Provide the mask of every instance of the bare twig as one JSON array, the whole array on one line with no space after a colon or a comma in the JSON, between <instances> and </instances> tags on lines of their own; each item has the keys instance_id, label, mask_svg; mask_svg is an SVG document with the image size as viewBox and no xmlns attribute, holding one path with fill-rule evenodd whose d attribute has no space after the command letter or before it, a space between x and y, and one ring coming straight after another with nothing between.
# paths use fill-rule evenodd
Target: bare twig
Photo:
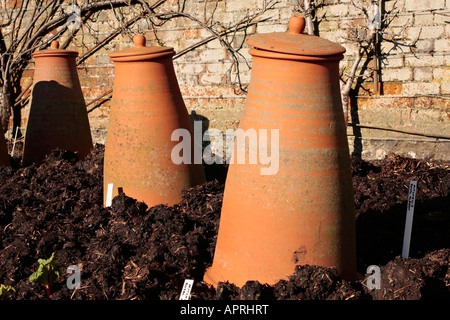
<instances>
[{"instance_id":1,"label":"bare twig","mask_svg":"<svg viewBox=\"0 0 450 320\"><path fill-rule=\"evenodd\" d=\"M177 1L177 10L161 12L155 10L167 1L159 0L152 4L144 0L116 0L84 1L79 8L82 27L74 30L69 30L67 22L72 12L63 8L63 2L59 0L22 0L18 9L11 10L2 22L1 26L8 26L10 31L4 36L0 27L0 85L5 102L0 111L3 125L7 124L11 107L19 108L27 102L30 92L29 87L21 89L20 82L23 71L29 62L34 51L47 47L51 41L64 35L65 39L60 47L65 48L71 44L80 45L87 49L77 60L78 65L104 47L119 35L127 34L131 37L134 32L130 30L135 25L139 29L138 21L145 20L152 27L157 39L157 29L167 22L177 18L186 18L192 21L200 28L207 30L211 35L195 44L181 50L173 59L177 58L217 38L227 51L232 61L231 66L227 73L236 70L236 78L235 83L241 92L245 92L246 88L242 83L240 76L240 63L250 69L250 64L240 51L243 47L247 28L270 18L258 19L260 15L275 7L279 0L264 1L263 8L245 16L241 21L229 26L224 26L221 22L214 19L214 15L218 7L218 2L209 5L205 0L205 7L212 8L208 17L204 10L202 20L193 14L185 12L185 0ZM94 34L98 33L94 26L98 16L104 9L114 13L117 25L111 28L111 32L102 39ZM82 43L87 29L90 36L95 39L95 46L89 48ZM107 98L112 92L108 91L87 105L91 105ZM25 26L25 12L30 23ZM244 33L244 37L237 37L238 33ZM9 41L5 42L4 37L8 37Z\"/></svg>"},{"instance_id":2,"label":"bare twig","mask_svg":"<svg viewBox=\"0 0 450 320\"><path fill-rule=\"evenodd\" d=\"M344 117L347 124L348 121L349 99L349 97L350 92L353 82L356 77L356 73L363 56L365 49L361 47L360 47L358 51L357 55L354 61L353 62L352 67L350 73L341 90L342 103L343 107Z\"/></svg>"},{"instance_id":3,"label":"bare twig","mask_svg":"<svg viewBox=\"0 0 450 320\"><path fill-rule=\"evenodd\" d=\"M450 140L450 136L440 135L434 134L430 134L414 131L410 131L402 130L391 128L377 126L365 125L360 124L348 123L348 126L355 127L370 129L374 129L379 130L388 131L406 134L413 135L428 137L439 139L443 139Z\"/></svg>"}]
</instances>

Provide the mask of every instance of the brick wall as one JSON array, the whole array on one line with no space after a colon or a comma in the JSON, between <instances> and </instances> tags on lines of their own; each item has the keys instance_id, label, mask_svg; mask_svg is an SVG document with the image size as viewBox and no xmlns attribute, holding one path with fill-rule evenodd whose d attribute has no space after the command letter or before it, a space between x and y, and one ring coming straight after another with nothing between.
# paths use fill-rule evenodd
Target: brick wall
<instances>
[{"instance_id":1,"label":"brick wall","mask_svg":"<svg viewBox=\"0 0 450 320\"><path fill-rule=\"evenodd\" d=\"M373 61L362 61L367 70L359 70L369 78L356 84L349 121L363 125L424 133L428 136L414 135L377 129L349 127L348 133L351 150L361 154L365 159L381 158L389 151L421 158L450 160L450 140L436 139L433 135L449 135L450 119L449 99L450 95L450 73L449 68L450 52L450 0L382 0L382 10L389 22L381 43L381 55L380 88L375 91L370 77ZM174 63L181 90L189 112L197 119L203 119L209 127L223 130L237 127L246 97L233 86L238 71L244 85L250 81L250 69L245 62L251 63L247 45L241 46L238 70L230 55L217 39L196 48L175 59ZM79 76L88 107L93 137L96 142L104 143L108 126L109 100L92 103L98 97L112 88L114 75L114 67L107 54L133 46L130 36L138 32L145 34L149 45L164 45L173 47L177 53L211 36L210 32L187 18L176 18L155 29L144 20L134 25L128 34L121 35L79 65ZM348 40L351 31L360 26L365 26L366 21L361 11L348 0L322 0L316 14L319 20L317 33L322 37L343 45L348 50L340 66L348 71L352 65L357 48L354 42ZM203 22L208 22L208 18L227 26L237 22L247 15L263 9L267 1L261 0L186 0L186 12ZM245 36L256 33L285 32L290 16L294 13L298 0L280 0L273 9L267 11L258 18L266 20L234 34L232 45L238 48ZM94 32L97 38L102 38L118 25L113 12L104 11L98 18L92 30L82 30L78 42L84 45L70 47L82 55L95 45ZM24 74L23 85L32 82L33 65ZM176 1L169 0L159 11L176 9ZM368 5L369 1L354 1ZM23 116L23 124L26 119L26 109Z\"/></svg>"}]
</instances>

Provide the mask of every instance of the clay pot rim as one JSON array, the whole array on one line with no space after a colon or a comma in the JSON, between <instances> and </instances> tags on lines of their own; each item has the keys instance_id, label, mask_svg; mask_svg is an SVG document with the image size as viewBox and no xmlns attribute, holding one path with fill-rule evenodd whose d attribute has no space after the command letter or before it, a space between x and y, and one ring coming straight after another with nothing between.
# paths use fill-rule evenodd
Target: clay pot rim
<instances>
[{"instance_id":1,"label":"clay pot rim","mask_svg":"<svg viewBox=\"0 0 450 320\"><path fill-rule=\"evenodd\" d=\"M49 49L45 50L39 51L31 54L33 58L48 57L63 57L65 56L76 57L78 56L78 52L74 51L62 50L58 49L56 50L52 49Z\"/></svg>"},{"instance_id":2,"label":"clay pot rim","mask_svg":"<svg viewBox=\"0 0 450 320\"><path fill-rule=\"evenodd\" d=\"M342 60L345 56L342 54L337 54L325 56L313 56L293 54L270 51L256 48L252 48L247 52L253 56L260 57L275 59L289 60L300 61L312 61L310 62L319 61L331 61Z\"/></svg>"},{"instance_id":3,"label":"clay pot rim","mask_svg":"<svg viewBox=\"0 0 450 320\"><path fill-rule=\"evenodd\" d=\"M169 49L166 51L156 51L155 49L155 53L154 53L148 51L140 53L136 53L132 54L131 53L125 54L120 54L124 52L123 51L118 53L110 54L109 56L112 61L117 62L126 62L145 61L149 61L164 57L171 56L175 56L175 52L172 48L168 47L164 47ZM163 47L159 47L157 48L161 48ZM148 48L146 49L150 49L152 48ZM134 50L136 49L131 49Z\"/></svg>"},{"instance_id":4,"label":"clay pot rim","mask_svg":"<svg viewBox=\"0 0 450 320\"><path fill-rule=\"evenodd\" d=\"M41 50L38 51L31 54L33 58L46 57L55 57L70 56L77 57L79 52L75 51L67 50L63 49L59 49L59 41L55 40L51 42L51 47L47 49Z\"/></svg>"},{"instance_id":5,"label":"clay pot rim","mask_svg":"<svg viewBox=\"0 0 450 320\"><path fill-rule=\"evenodd\" d=\"M112 61L146 61L150 60L175 54L174 48L172 47L159 46L149 47L146 46L146 39L144 35L138 34L133 37L134 48L131 48L110 54L109 56Z\"/></svg>"},{"instance_id":6,"label":"clay pot rim","mask_svg":"<svg viewBox=\"0 0 450 320\"><path fill-rule=\"evenodd\" d=\"M279 53L315 57L326 57L345 53L346 49L340 45L316 36L304 34L294 34L280 32L276 33L272 33L256 35L248 38L245 42L255 48L262 50Z\"/></svg>"},{"instance_id":7,"label":"clay pot rim","mask_svg":"<svg viewBox=\"0 0 450 320\"><path fill-rule=\"evenodd\" d=\"M258 34L248 37L245 42L251 46L258 49L278 53L304 56L319 57L327 57L342 54L346 52L346 49L342 46L336 43L314 35L304 34L305 20L303 16L292 16L289 23L289 30L286 32L278 32Z\"/></svg>"}]
</instances>

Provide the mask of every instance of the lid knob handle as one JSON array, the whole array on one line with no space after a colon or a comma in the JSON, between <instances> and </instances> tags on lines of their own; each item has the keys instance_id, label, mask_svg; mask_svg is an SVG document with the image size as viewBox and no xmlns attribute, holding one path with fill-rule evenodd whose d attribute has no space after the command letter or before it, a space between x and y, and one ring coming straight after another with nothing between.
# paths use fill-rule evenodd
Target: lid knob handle
<instances>
[{"instance_id":1,"label":"lid knob handle","mask_svg":"<svg viewBox=\"0 0 450 320\"><path fill-rule=\"evenodd\" d=\"M54 49L59 49L59 42L56 40L55 40L51 42L51 48Z\"/></svg>"},{"instance_id":2,"label":"lid knob handle","mask_svg":"<svg viewBox=\"0 0 450 320\"><path fill-rule=\"evenodd\" d=\"M292 16L289 22L289 32L287 33L294 34L300 34L304 32L305 26L305 18L300 16Z\"/></svg>"},{"instance_id":3,"label":"lid knob handle","mask_svg":"<svg viewBox=\"0 0 450 320\"><path fill-rule=\"evenodd\" d=\"M141 35L136 35L133 37L133 41L135 45L135 47L139 48L147 46L146 45L146 40L145 36Z\"/></svg>"}]
</instances>

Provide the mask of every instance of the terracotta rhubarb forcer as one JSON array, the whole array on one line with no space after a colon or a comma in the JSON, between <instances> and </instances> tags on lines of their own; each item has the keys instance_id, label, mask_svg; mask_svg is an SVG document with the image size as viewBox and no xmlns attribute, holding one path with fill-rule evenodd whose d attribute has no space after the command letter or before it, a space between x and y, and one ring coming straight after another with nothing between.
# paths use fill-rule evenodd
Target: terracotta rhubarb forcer
<instances>
[{"instance_id":1,"label":"terracotta rhubarb forcer","mask_svg":"<svg viewBox=\"0 0 450 320\"><path fill-rule=\"evenodd\" d=\"M88 116L76 68L76 62L77 52L60 49L58 41L53 41L49 49L36 52L32 54L35 62L35 67L31 100L25 136L23 155L23 164L42 163L46 155L56 148L74 152L81 159L88 155L93 147Z\"/></svg>"},{"instance_id":2,"label":"terracotta rhubarb forcer","mask_svg":"<svg viewBox=\"0 0 450 320\"><path fill-rule=\"evenodd\" d=\"M181 142L170 139L175 129L187 129L193 141L191 122L179 88L172 60L175 51L169 47L145 47L145 36L137 35L133 40L136 47L109 55L115 65L115 75L109 123L104 158L104 199L106 203L107 184L113 183L113 198L121 190L127 195L145 203L150 207L159 204L167 204L172 205L181 201L181 190L206 182L202 164L187 163L175 164L171 157L172 149Z\"/></svg>"},{"instance_id":3,"label":"terracotta rhubarb forcer","mask_svg":"<svg viewBox=\"0 0 450 320\"><path fill-rule=\"evenodd\" d=\"M356 276L355 241L355 216L349 150L340 95L338 65L345 51L343 47L319 37L303 34L304 17L292 17L288 32L255 35L246 41L253 47L249 52L253 59L251 78L245 108L240 124L242 130L278 129L279 139L268 139L267 150L271 150L271 143L278 144L279 167L277 173L270 175L261 175L261 169L269 166L260 162L256 164L239 164L235 162L230 165L226 182L217 241L212 265L206 272L204 280L213 285L227 281L242 287L247 280L256 280L262 283L274 284L292 274L296 265L318 265L326 267L336 267L344 278L352 279ZM252 146L245 148L247 160Z\"/></svg>"}]
</instances>

